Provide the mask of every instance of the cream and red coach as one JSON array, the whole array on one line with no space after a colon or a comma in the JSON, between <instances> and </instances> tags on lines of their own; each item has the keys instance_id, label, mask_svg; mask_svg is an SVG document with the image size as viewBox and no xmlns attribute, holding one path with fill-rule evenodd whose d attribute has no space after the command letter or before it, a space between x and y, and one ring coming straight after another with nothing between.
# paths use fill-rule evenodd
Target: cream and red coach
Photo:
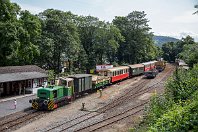
<instances>
[{"instance_id":1,"label":"cream and red coach","mask_svg":"<svg viewBox=\"0 0 198 132\"><path fill-rule=\"evenodd\" d=\"M109 69L103 70L99 72L101 75L107 76L111 78L111 83L112 83L125 79L129 77L129 67L127 66L121 66L117 67L114 67Z\"/></svg>"}]
</instances>

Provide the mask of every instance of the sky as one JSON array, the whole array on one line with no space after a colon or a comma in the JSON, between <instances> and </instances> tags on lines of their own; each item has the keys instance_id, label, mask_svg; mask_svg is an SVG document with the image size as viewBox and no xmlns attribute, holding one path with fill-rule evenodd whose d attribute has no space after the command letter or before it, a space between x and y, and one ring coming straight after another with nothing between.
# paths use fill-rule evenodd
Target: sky
<instances>
[{"instance_id":1,"label":"sky","mask_svg":"<svg viewBox=\"0 0 198 132\"><path fill-rule=\"evenodd\" d=\"M198 43L198 14L194 15L193 14L196 10L194 7L195 4L198 4L198 0L10 0L16 3L24 10L29 10L31 13L36 14L50 8L56 9L64 11L70 11L74 14L88 16L86 15L90 15L98 18L103 21L107 21L111 22L116 16L127 16L130 12L135 11L144 11L147 15L146 17L149 21L149 25L152 29L151 31L156 35L170 36L181 39L187 35L192 36Z\"/></svg>"}]
</instances>

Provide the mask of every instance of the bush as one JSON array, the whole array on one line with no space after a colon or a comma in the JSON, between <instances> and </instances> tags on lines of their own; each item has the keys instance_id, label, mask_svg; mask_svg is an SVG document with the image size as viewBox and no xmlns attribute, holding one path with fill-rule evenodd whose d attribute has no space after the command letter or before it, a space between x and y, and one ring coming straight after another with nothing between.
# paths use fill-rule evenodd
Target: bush
<instances>
[{"instance_id":1,"label":"bush","mask_svg":"<svg viewBox=\"0 0 198 132\"><path fill-rule=\"evenodd\" d=\"M169 112L164 113L160 118L156 120L155 124L151 125L148 130L150 132L159 132L157 131L163 132L168 131L173 132L192 131L198 131L198 93L197 91L194 95L193 99L189 100L187 100L184 104L183 102L178 104L173 105L173 107L172 108L167 111Z\"/></svg>"},{"instance_id":2,"label":"bush","mask_svg":"<svg viewBox=\"0 0 198 132\"><path fill-rule=\"evenodd\" d=\"M177 70L171 78L167 81L165 93L163 96L154 96L151 101L150 105L146 110L146 114L145 118L143 122L144 126L142 127L148 126L146 130L151 132L166 131L174 132L179 131L198 131L198 65L195 65L190 71ZM141 130L141 128L138 129Z\"/></svg>"}]
</instances>

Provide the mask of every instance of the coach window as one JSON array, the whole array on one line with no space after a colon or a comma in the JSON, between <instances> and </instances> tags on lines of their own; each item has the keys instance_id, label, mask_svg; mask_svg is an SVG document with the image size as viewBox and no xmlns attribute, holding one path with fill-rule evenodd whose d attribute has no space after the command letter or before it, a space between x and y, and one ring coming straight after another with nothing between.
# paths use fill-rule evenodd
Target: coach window
<instances>
[{"instance_id":1,"label":"coach window","mask_svg":"<svg viewBox=\"0 0 198 132\"><path fill-rule=\"evenodd\" d=\"M107 72L105 70L104 75L105 76L107 76Z\"/></svg>"}]
</instances>

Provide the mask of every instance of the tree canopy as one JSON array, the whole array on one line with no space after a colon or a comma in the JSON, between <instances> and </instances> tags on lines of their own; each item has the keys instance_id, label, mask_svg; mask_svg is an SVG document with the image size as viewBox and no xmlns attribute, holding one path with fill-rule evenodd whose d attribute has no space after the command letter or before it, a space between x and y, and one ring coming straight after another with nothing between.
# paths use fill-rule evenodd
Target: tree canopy
<instances>
[{"instance_id":1,"label":"tree canopy","mask_svg":"<svg viewBox=\"0 0 198 132\"><path fill-rule=\"evenodd\" d=\"M148 24L149 20L147 19L144 11L134 11L125 16L116 16L112 23L101 21L96 17L92 16L79 16L72 13L53 9L48 9L36 15L31 14L28 10L21 10L19 5L12 3L8 0L0 0L0 40L1 38L0 47L0 66L15 65L19 65L36 64L46 69L53 70L58 74L64 65L68 71L79 72L95 68L95 65L100 64L130 64L139 63L155 59L161 54L161 49L155 46L153 40L153 35Z\"/></svg>"}]
</instances>

